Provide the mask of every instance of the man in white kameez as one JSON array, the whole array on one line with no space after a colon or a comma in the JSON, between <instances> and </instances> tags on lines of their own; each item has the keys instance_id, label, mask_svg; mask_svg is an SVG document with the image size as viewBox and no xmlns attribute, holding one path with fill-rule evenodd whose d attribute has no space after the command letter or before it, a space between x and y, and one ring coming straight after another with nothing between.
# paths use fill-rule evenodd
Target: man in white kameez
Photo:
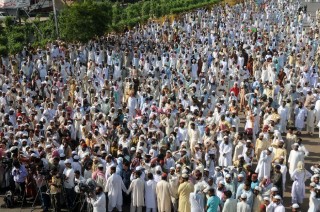
<instances>
[{"instance_id":1,"label":"man in white kameez","mask_svg":"<svg viewBox=\"0 0 320 212\"><path fill-rule=\"evenodd\" d=\"M144 180L140 178L141 174L141 170L140 172L139 170L135 172L135 179L133 180L132 181L128 190L127 193L128 195L131 191L132 192L131 197L131 203L130 212L142 212L142 207L145 205L144 200Z\"/></svg>"},{"instance_id":2,"label":"man in white kameez","mask_svg":"<svg viewBox=\"0 0 320 212\"><path fill-rule=\"evenodd\" d=\"M157 194L156 190L157 182L155 181L152 173L148 173L147 177L148 179L145 183L145 198L146 208L146 212L156 212L157 210Z\"/></svg>"},{"instance_id":3,"label":"man in white kameez","mask_svg":"<svg viewBox=\"0 0 320 212\"><path fill-rule=\"evenodd\" d=\"M108 205L108 211L111 212L116 207L118 211L122 211L123 199L122 195L122 191L127 192L127 190L125 186L121 177L117 174L116 173L116 168L115 166L111 166L110 169L111 176L107 179L105 191L108 193L108 200L109 198Z\"/></svg>"},{"instance_id":4,"label":"man in white kameez","mask_svg":"<svg viewBox=\"0 0 320 212\"><path fill-rule=\"evenodd\" d=\"M298 143L294 143L294 149L292 150L291 151L289 155L288 161L289 169L289 174L291 175L296 168L299 161L304 161L304 153L298 150L299 149L299 145Z\"/></svg>"},{"instance_id":5,"label":"man in white kameez","mask_svg":"<svg viewBox=\"0 0 320 212\"><path fill-rule=\"evenodd\" d=\"M219 147L220 154L219 161L219 166L227 167L232 165L232 146L229 142L228 139L225 139L224 142L221 143Z\"/></svg>"},{"instance_id":6,"label":"man in white kameez","mask_svg":"<svg viewBox=\"0 0 320 212\"><path fill-rule=\"evenodd\" d=\"M102 187L98 186L96 189L95 194L96 194L95 198L91 197L90 200L91 205L92 203L93 208L93 212L105 212L106 210L106 198L104 193Z\"/></svg>"},{"instance_id":7,"label":"man in white kameez","mask_svg":"<svg viewBox=\"0 0 320 212\"><path fill-rule=\"evenodd\" d=\"M278 109L278 113L280 117L280 127L279 131L282 133L286 133L287 122L289 117L289 110L287 106L286 107L286 103L285 99L282 103L282 104Z\"/></svg>"},{"instance_id":8,"label":"man in white kameez","mask_svg":"<svg viewBox=\"0 0 320 212\"><path fill-rule=\"evenodd\" d=\"M260 158L258 162L257 168L256 168L255 172L258 173L258 178L260 182L264 177L265 176L270 177L271 168L271 164L273 156L273 149L274 148L270 147L268 149L261 152Z\"/></svg>"},{"instance_id":9,"label":"man in white kameez","mask_svg":"<svg viewBox=\"0 0 320 212\"><path fill-rule=\"evenodd\" d=\"M300 133L304 127L306 119L307 119L307 112L306 108L304 108L302 103L300 102L299 101L299 106L295 109L294 114L295 112L295 126Z\"/></svg>"},{"instance_id":10,"label":"man in white kameez","mask_svg":"<svg viewBox=\"0 0 320 212\"><path fill-rule=\"evenodd\" d=\"M315 134L314 133L315 124L316 120L316 111L313 104L312 106L311 104L310 109L307 110L307 122L306 120L307 128L307 133L311 135Z\"/></svg>"}]
</instances>

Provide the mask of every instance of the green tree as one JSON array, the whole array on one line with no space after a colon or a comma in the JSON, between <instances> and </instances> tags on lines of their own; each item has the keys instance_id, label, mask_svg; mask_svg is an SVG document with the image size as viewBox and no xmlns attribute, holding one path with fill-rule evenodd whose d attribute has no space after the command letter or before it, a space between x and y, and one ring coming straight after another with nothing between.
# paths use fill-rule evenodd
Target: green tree
<instances>
[{"instance_id":1,"label":"green tree","mask_svg":"<svg viewBox=\"0 0 320 212\"><path fill-rule=\"evenodd\" d=\"M78 41L85 42L94 37L103 35L111 25L112 21L112 8L110 3L106 2L102 3L86 2L81 4L76 3L62 11L61 16L60 14L59 19L60 33L61 37L67 41Z\"/></svg>"}]
</instances>

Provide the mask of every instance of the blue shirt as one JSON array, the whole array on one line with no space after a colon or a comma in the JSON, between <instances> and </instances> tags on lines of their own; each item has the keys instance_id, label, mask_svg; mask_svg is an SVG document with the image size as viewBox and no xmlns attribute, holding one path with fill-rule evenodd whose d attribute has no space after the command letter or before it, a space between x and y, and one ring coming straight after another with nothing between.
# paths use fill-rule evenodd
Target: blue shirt
<instances>
[{"instance_id":1,"label":"blue shirt","mask_svg":"<svg viewBox=\"0 0 320 212\"><path fill-rule=\"evenodd\" d=\"M216 212L218 211L218 207L221 203L221 201L219 197L215 196L211 196L207 201L207 207L208 205L207 212Z\"/></svg>"},{"instance_id":2,"label":"blue shirt","mask_svg":"<svg viewBox=\"0 0 320 212\"><path fill-rule=\"evenodd\" d=\"M15 168L15 166L12 170L12 173L14 181L18 183L21 183L25 181L28 174L26 169L24 165L21 165L20 168Z\"/></svg>"}]
</instances>

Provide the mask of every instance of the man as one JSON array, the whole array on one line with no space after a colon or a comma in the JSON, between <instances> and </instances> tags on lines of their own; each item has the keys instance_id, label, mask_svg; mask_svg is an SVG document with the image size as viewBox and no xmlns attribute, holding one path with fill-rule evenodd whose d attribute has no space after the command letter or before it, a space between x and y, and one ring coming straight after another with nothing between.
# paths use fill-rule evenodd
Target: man
<instances>
[{"instance_id":1,"label":"man","mask_svg":"<svg viewBox=\"0 0 320 212\"><path fill-rule=\"evenodd\" d=\"M21 165L19 161L18 160L14 160L16 161L13 161L13 166L12 173L13 179L15 183L15 187L19 192L19 199L22 199L24 205L26 203L25 194L26 183L25 182L26 179L28 174L26 169L24 165Z\"/></svg>"},{"instance_id":2,"label":"man","mask_svg":"<svg viewBox=\"0 0 320 212\"><path fill-rule=\"evenodd\" d=\"M65 168L63 172L64 182L64 186L66 194L67 206L69 208L73 208L75 196L74 188L75 184L74 182L75 176L74 170L72 168L71 163L72 163L70 159L66 159L64 163L65 163Z\"/></svg>"},{"instance_id":3,"label":"man","mask_svg":"<svg viewBox=\"0 0 320 212\"><path fill-rule=\"evenodd\" d=\"M173 211L176 212L178 208L178 199L177 201L178 194L179 178L177 174L174 172L176 171L174 167L173 167L171 168L170 169L170 173L169 173L167 178L169 182L170 188L172 193L171 200L173 207ZM181 165L179 164L178 164L179 166Z\"/></svg>"},{"instance_id":4,"label":"man","mask_svg":"<svg viewBox=\"0 0 320 212\"><path fill-rule=\"evenodd\" d=\"M60 212L61 210L60 206L61 184L61 180L59 172L57 168L56 167L52 169L51 174L51 180L49 184L50 185L50 189L51 203L53 210L53 212Z\"/></svg>"},{"instance_id":5,"label":"man","mask_svg":"<svg viewBox=\"0 0 320 212\"><path fill-rule=\"evenodd\" d=\"M128 190L127 189L127 193L128 195L131 191L132 192L131 197L131 203L130 212L136 212L134 211L141 212L142 212L142 208L144 205L144 181L145 180L141 179L141 171L139 170L138 169L135 173L135 179L133 180L132 181Z\"/></svg>"},{"instance_id":6,"label":"man","mask_svg":"<svg viewBox=\"0 0 320 212\"><path fill-rule=\"evenodd\" d=\"M223 167L227 166L231 166L232 164L232 146L233 145L229 144L228 138L227 138L220 144L219 149L220 153L219 162L219 166L223 166Z\"/></svg>"},{"instance_id":7,"label":"man","mask_svg":"<svg viewBox=\"0 0 320 212\"><path fill-rule=\"evenodd\" d=\"M298 106L295 110L294 112L295 116L295 127L297 128L298 132L298 134L301 134L302 129L304 128L305 122L307 118L307 111L305 107L304 108L302 102L299 102Z\"/></svg>"},{"instance_id":8,"label":"man","mask_svg":"<svg viewBox=\"0 0 320 212\"><path fill-rule=\"evenodd\" d=\"M91 203L93 207L93 212L105 212L106 210L106 199L105 195L103 191L103 188L99 186L97 186L95 192L95 197L91 197L90 200Z\"/></svg>"},{"instance_id":9,"label":"man","mask_svg":"<svg viewBox=\"0 0 320 212\"><path fill-rule=\"evenodd\" d=\"M215 190L212 188L210 188L208 192L209 196L208 200L207 201L207 212L217 212L218 210L218 206L221 212L222 209L221 202L220 198L215 195Z\"/></svg>"},{"instance_id":10,"label":"man","mask_svg":"<svg viewBox=\"0 0 320 212\"><path fill-rule=\"evenodd\" d=\"M108 192L108 211L111 212L116 207L118 211L122 211L122 206L123 202L122 191L127 192L127 190L123 182L122 178L118 175L116 173L116 168L117 167L114 166L110 167L110 172L111 176L107 179L105 190L107 194Z\"/></svg>"},{"instance_id":11,"label":"man","mask_svg":"<svg viewBox=\"0 0 320 212\"><path fill-rule=\"evenodd\" d=\"M156 186L157 200L158 211L160 212L164 212L171 211L171 199L172 193L170 184L167 181L167 174L163 173L161 179L157 184Z\"/></svg>"},{"instance_id":12,"label":"man","mask_svg":"<svg viewBox=\"0 0 320 212\"><path fill-rule=\"evenodd\" d=\"M250 206L248 206L250 205L246 203L247 196L244 192L243 194L241 194L240 198L240 202L237 203L237 210L235 211L240 212L250 212L251 210Z\"/></svg>"},{"instance_id":13,"label":"man","mask_svg":"<svg viewBox=\"0 0 320 212\"><path fill-rule=\"evenodd\" d=\"M260 206L263 202L263 199L260 193L261 191L261 187L257 186L254 189L253 194L254 192L253 203L252 211L258 211L260 210Z\"/></svg>"},{"instance_id":14,"label":"man","mask_svg":"<svg viewBox=\"0 0 320 212\"><path fill-rule=\"evenodd\" d=\"M297 212L301 211L299 204L295 203L290 207L292 208L292 212Z\"/></svg>"},{"instance_id":15,"label":"man","mask_svg":"<svg viewBox=\"0 0 320 212\"><path fill-rule=\"evenodd\" d=\"M233 195L231 191L228 190L224 192L224 195L226 199L224 204L222 212L236 211L237 209L237 200L232 198L232 194Z\"/></svg>"},{"instance_id":16,"label":"man","mask_svg":"<svg viewBox=\"0 0 320 212\"><path fill-rule=\"evenodd\" d=\"M200 188L195 188L195 191L191 193L190 194L189 199L191 207L191 212L196 212L200 211L198 212L204 211L204 201L203 194L202 196L199 192L201 191L197 190Z\"/></svg>"},{"instance_id":17,"label":"man","mask_svg":"<svg viewBox=\"0 0 320 212\"><path fill-rule=\"evenodd\" d=\"M253 205L253 194L251 188L251 183L248 179L244 184L243 190L242 194L245 194L246 196L246 202L250 207L251 209ZM240 194L240 198L241 200L241 196Z\"/></svg>"},{"instance_id":18,"label":"man","mask_svg":"<svg viewBox=\"0 0 320 212\"><path fill-rule=\"evenodd\" d=\"M299 149L299 145L298 143L294 143L293 146L294 149L290 151L289 158L288 157L289 174L291 175L293 172L297 167L298 162L300 161L304 161L304 153L298 150Z\"/></svg>"},{"instance_id":19,"label":"man","mask_svg":"<svg viewBox=\"0 0 320 212\"><path fill-rule=\"evenodd\" d=\"M146 212L156 212L157 210L157 194L156 190L157 182L155 181L152 173L148 173L147 176L147 180L145 183L145 196Z\"/></svg>"},{"instance_id":20,"label":"man","mask_svg":"<svg viewBox=\"0 0 320 212\"><path fill-rule=\"evenodd\" d=\"M286 163L287 154L287 150L284 147L284 142L283 140L279 140L277 143L277 144L274 148L274 154L273 161L271 162L275 163L275 161L280 159L282 156L285 160L284 162Z\"/></svg>"},{"instance_id":21,"label":"man","mask_svg":"<svg viewBox=\"0 0 320 212\"><path fill-rule=\"evenodd\" d=\"M282 180L283 190L281 191L285 192L285 187L286 181L287 169L288 171L286 164L284 162L285 159L282 157L280 157L279 162L278 166L279 164L281 168L280 169L282 176Z\"/></svg>"},{"instance_id":22,"label":"man","mask_svg":"<svg viewBox=\"0 0 320 212\"><path fill-rule=\"evenodd\" d=\"M209 186L207 182L203 179L202 174L199 170L195 170L195 181L196 179L194 187L195 189L193 190L197 191L202 192L198 195L202 196L203 201L205 198L204 192ZM205 205L201 206L204 207L204 206Z\"/></svg>"},{"instance_id":23,"label":"man","mask_svg":"<svg viewBox=\"0 0 320 212\"><path fill-rule=\"evenodd\" d=\"M281 201L281 197L278 195L277 195L273 198L273 202L272 206L273 210L271 211L276 212L285 212L285 208L282 204Z\"/></svg>"},{"instance_id":24,"label":"man","mask_svg":"<svg viewBox=\"0 0 320 212\"><path fill-rule=\"evenodd\" d=\"M280 130L279 128L280 133L286 133L286 129L289 116L289 110L287 106L286 105L286 100L284 100L283 99L282 104L278 109L278 113L280 117L280 121L279 126L280 124Z\"/></svg>"},{"instance_id":25,"label":"man","mask_svg":"<svg viewBox=\"0 0 320 212\"><path fill-rule=\"evenodd\" d=\"M188 183L189 176L186 174L182 174L181 179L181 181L178 190L179 202L179 206L178 211L189 212L191 211L190 206L189 197L191 192L193 192L194 188L194 187L189 181Z\"/></svg>"},{"instance_id":26,"label":"man","mask_svg":"<svg viewBox=\"0 0 320 212\"><path fill-rule=\"evenodd\" d=\"M260 133L258 139L257 137L255 148L255 152L254 152L256 155L258 162L260 158L260 156L262 151L267 150L267 149L270 144L266 138L265 138L263 133Z\"/></svg>"},{"instance_id":27,"label":"man","mask_svg":"<svg viewBox=\"0 0 320 212\"><path fill-rule=\"evenodd\" d=\"M226 174L225 179L225 186L226 190L228 190L232 192L233 196L234 197L235 197L236 189L235 191L235 186L233 182L230 174Z\"/></svg>"},{"instance_id":28,"label":"man","mask_svg":"<svg viewBox=\"0 0 320 212\"><path fill-rule=\"evenodd\" d=\"M262 180L264 176L266 176L270 177L271 168L272 156L273 149L274 148L270 147L268 149L261 152L261 155L256 169L255 172L258 173L258 178L260 182Z\"/></svg>"},{"instance_id":29,"label":"man","mask_svg":"<svg viewBox=\"0 0 320 212\"><path fill-rule=\"evenodd\" d=\"M315 107L313 104L307 111L307 121L306 119L307 128L306 130L309 135L310 133L311 137L314 133L314 130L316 122L316 118L317 110L316 112Z\"/></svg>"},{"instance_id":30,"label":"man","mask_svg":"<svg viewBox=\"0 0 320 212\"><path fill-rule=\"evenodd\" d=\"M281 197L283 194L283 184L282 184L283 182L281 170L281 166L280 165L276 165L275 167L275 171L274 173L271 182L272 180L273 185L277 187L278 189L278 193Z\"/></svg>"}]
</instances>

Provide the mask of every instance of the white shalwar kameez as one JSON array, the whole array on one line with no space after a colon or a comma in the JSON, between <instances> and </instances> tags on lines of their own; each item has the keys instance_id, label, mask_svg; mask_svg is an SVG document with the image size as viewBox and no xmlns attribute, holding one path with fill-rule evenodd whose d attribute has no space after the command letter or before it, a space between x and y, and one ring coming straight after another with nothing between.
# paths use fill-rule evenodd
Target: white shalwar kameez
<instances>
[{"instance_id":1,"label":"white shalwar kameez","mask_svg":"<svg viewBox=\"0 0 320 212\"><path fill-rule=\"evenodd\" d=\"M294 181L292 185L292 189L291 193L292 199L292 203L295 203L302 204L305 196L305 181L312 176L311 173L303 169L301 171L297 169L291 174L291 179Z\"/></svg>"},{"instance_id":2,"label":"white shalwar kameez","mask_svg":"<svg viewBox=\"0 0 320 212\"><path fill-rule=\"evenodd\" d=\"M261 180L266 176L270 178L271 165L272 159L272 153L269 155L267 155L267 151L269 150L265 150L261 152L260 158L256 169L255 172L258 173L258 179Z\"/></svg>"},{"instance_id":3,"label":"white shalwar kameez","mask_svg":"<svg viewBox=\"0 0 320 212\"><path fill-rule=\"evenodd\" d=\"M222 143L221 143L219 147L220 153L219 162L219 166L228 167L226 166L231 166L232 160L232 148L231 144L225 144L224 142Z\"/></svg>"},{"instance_id":4,"label":"white shalwar kameez","mask_svg":"<svg viewBox=\"0 0 320 212\"><path fill-rule=\"evenodd\" d=\"M145 182L145 198L146 212L156 212L157 210L157 201L156 190L157 182L153 180L149 180Z\"/></svg>"},{"instance_id":5,"label":"white shalwar kameez","mask_svg":"<svg viewBox=\"0 0 320 212\"><path fill-rule=\"evenodd\" d=\"M118 211L122 211L123 200L122 191L126 192L127 190L123 182L122 178L118 175L114 173L108 178L106 183L105 190L108 194L108 200L109 198L108 205L108 210L109 212L113 210L116 206L118 210Z\"/></svg>"}]
</instances>

